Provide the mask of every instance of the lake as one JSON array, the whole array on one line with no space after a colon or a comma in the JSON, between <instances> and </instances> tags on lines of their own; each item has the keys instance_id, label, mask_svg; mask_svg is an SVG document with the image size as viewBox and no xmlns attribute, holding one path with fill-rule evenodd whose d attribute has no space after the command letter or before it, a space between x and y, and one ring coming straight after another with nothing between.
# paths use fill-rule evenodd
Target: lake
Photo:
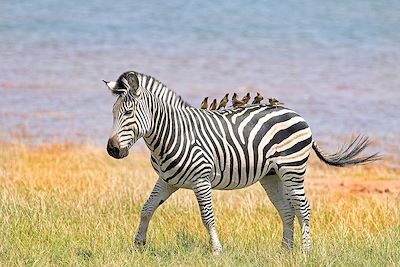
<instances>
[{"instance_id":1,"label":"lake","mask_svg":"<svg viewBox=\"0 0 400 267\"><path fill-rule=\"evenodd\" d=\"M192 105L198 106L204 96L222 96L227 92L241 94L259 91L266 97L273 96L301 114L310 124L315 139L335 148L344 137L359 133L370 135L383 152L398 151L400 131L400 1L340 1L324 2L315 0L297 1L126 1L91 1L84 4L80 1L52 1L48 0L22 1L2 0L0 12L0 129L2 138L8 140L21 136L36 143L66 140L73 142L94 142L105 146L111 130L112 119L111 112L114 99L100 80L113 80L128 69L152 75L173 89Z\"/></svg>"}]
</instances>

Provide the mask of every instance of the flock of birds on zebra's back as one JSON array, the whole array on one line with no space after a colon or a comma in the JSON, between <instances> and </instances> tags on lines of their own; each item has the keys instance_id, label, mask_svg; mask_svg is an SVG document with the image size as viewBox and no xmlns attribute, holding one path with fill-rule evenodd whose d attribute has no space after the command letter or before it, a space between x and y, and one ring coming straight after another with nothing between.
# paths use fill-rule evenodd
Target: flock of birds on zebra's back
<instances>
[{"instance_id":1,"label":"flock of birds on zebra's back","mask_svg":"<svg viewBox=\"0 0 400 267\"><path fill-rule=\"evenodd\" d=\"M213 99L213 100L210 105L209 107L208 105L208 97L205 97L200 106L201 109L218 110L225 108L229 101L229 93L227 93L222 99L217 107L217 99ZM238 95L234 92L232 99L232 106L235 107L242 107L248 104L248 103L251 98L251 97L250 93L247 93L242 99L238 99ZM277 107L285 104L274 98L268 98L268 102L267 106L273 107ZM251 104L261 104L264 98L258 91L254 99Z\"/></svg>"}]
</instances>

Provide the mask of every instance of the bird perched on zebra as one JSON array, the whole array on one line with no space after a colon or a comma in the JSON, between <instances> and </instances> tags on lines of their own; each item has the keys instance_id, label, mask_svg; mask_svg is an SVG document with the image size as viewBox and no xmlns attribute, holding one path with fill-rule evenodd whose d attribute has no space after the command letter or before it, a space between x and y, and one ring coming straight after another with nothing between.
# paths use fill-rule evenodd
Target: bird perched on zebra
<instances>
[{"instance_id":1,"label":"bird perched on zebra","mask_svg":"<svg viewBox=\"0 0 400 267\"><path fill-rule=\"evenodd\" d=\"M217 101L215 98L210 105L210 109L209 107L210 110L215 110L217 107Z\"/></svg>"},{"instance_id":2,"label":"bird perched on zebra","mask_svg":"<svg viewBox=\"0 0 400 267\"><path fill-rule=\"evenodd\" d=\"M229 190L243 188L259 182L278 211L282 220L283 230L282 246L291 250L293 244L293 226L296 215L301 227L302 247L305 252L311 247L310 230L310 205L304 190L304 175L311 150L314 150L319 159L330 165L342 167L370 162L379 159L379 155L358 156L368 146L368 138L357 137L346 147L333 154L327 154L319 148L306 121L293 110L279 106L273 109L265 105L251 105L238 109L228 109L217 112L211 112L190 106L164 84L150 76L132 71L121 74L116 82L105 82L112 93L118 97L113 107L113 129L107 144L107 150L110 156L119 159L127 156L131 147L138 139L143 138L151 153L151 163L159 178L142 209L137 233L134 242L135 246L144 245L150 220L155 210L180 188L193 189L198 202L203 223L210 236L212 251L218 255L222 250L215 225L211 189Z\"/></svg>"},{"instance_id":3,"label":"bird perched on zebra","mask_svg":"<svg viewBox=\"0 0 400 267\"><path fill-rule=\"evenodd\" d=\"M205 97L201 103L201 109L207 109L208 107L208 97Z\"/></svg>"},{"instance_id":4,"label":"bird perched on zebra","mask_svg":"<svg viewBox=\"0 0 400 267\"><path fill-rule=\"evenodd\" d=\"M242 100L237 99L237 97L238 97L236 93L234 93L232 99L232 103L233 107L241 107L245 105L246 103Z\"/></svg>"},{"instance_id":5,"label":"bird perched on zebra","mask_svg":"<svg viewBox=\"0 0 400 267\"><path fill-rule=\"evenodd\" d=\"M228 95L229 97L229 93L227 93L220 102L217 109L218 110L222 109L220 108L225 108L227 103L229 102Z\"/></svg>"},{"instance_id":6,"label":"bird perched on zebra","mask_svg":"<svg viewBox=\"0 0 400 267\"><path fill-rule=\"evenodd\" d=\"M251 97L250 98L250 93L249 92L242 98L242 102L245 104L247 104Z\"/></svg>"},{"instance_id":7,"label":"bird perched on zebra","mask_svg":"<svg viewBox=\"0 0 400 267\"><path fill-rule=\"evenodd\" d=\"M280 102L280 101L274 98L269 98L268 101L269 99L269 103L268 105L272 107L277 107L281 105L284 105L284 103Z\"/></svg>"},{"instance_id":8,"label":"bird perched on zebra","mask_svg":"<svg viewBox=\"0 0 400 267\"><path fill-rule=\"evenodd\" d=\"M254 104L260 104L263 99L263 96L258 92L257 92L255 97L254 98L253 102L251 103Z\"/></svg>"}]
</instances>

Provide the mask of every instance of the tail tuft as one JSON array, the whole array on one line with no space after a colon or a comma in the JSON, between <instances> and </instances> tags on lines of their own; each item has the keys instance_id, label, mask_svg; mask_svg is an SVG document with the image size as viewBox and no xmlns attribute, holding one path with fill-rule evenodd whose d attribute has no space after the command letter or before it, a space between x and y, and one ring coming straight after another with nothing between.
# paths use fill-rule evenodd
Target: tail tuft
<instances>
[{"instance_id":1,"label":"tail tuft","mask_svg":"<svg viewBox=\"0 0 400 267\"><path fill-rule=\"evenodd\" d=\"M364 137L359 135L351 141L349 145L345 146L344 144L336 153L330 154L324 153L314 141L312 146L319 159L325 163L329 165L340 167L351 166L359 164L364 164L368 163L382 159L382 156L377 153L369 156L361 157L357 157L370 143L368 137Z\"/></svg>"}]
</instances>

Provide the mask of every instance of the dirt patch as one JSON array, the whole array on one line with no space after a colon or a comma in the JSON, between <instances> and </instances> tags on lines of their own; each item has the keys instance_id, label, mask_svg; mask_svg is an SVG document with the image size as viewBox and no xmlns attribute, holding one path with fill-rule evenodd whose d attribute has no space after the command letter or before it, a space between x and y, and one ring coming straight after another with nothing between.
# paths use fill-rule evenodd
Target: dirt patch
<instances>
[{"instance_id":1,"label":"dirt patch","mask_svg":"<svg viewBox=\"0 0 400 267\"><path fill-rule=\"evenodd\" d=\"M305 187L315 191L324 192L333 192L350 193L360 193L358 194L367 193L390 194L400 194L400 180L362 180L358 181L353 179L339 178L325 178L323 179L306 179L305 183Z\"/></svg>"}]
</instances>

